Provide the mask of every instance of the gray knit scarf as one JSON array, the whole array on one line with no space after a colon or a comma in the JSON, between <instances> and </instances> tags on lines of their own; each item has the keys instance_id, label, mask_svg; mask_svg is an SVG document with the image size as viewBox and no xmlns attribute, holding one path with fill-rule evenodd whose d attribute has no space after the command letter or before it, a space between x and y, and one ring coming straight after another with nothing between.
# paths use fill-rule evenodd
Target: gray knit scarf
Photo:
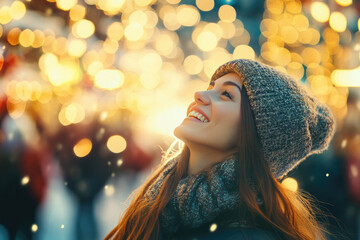
<instances>
[{"instance_id":1,"label":"gray knit scarf","mask_svg":"<svg viewBox=\"0 0 360 240\"><path fill-rule=\"evenodd\" d=\"M238 158L234 155L230 155L222 161L195 175L189 175L180 180L174 193L170 200L160 215L159 221L162 232L166 234L173 234L181 231L195 229L206 223L210 223L222 213L237 210L240 197L238 191L239 182L238 184L239 165ZM145 198L151 201L155 199L159 192L165 178L177 165L178 159L174 159L167 163L164 169L159 176L149 188L145 194Z\"/></svg>"}]
</instances>

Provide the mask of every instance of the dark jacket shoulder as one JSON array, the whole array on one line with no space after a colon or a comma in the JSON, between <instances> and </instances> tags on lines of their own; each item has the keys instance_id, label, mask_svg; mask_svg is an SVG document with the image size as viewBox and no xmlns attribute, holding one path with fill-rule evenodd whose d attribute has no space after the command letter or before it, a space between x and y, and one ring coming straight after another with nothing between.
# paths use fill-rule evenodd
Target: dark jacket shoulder
<instances>
[{"instance_id":1,"label":"dark jacket shoulder","mask_svg":"<svg viewBox=\"0 0 360 240\"><path fill-rule=\"evenodd\" d=\"M276 237L274 233L268 231L263 229L247 226L240 227L228 228L223 228L217 229L213 231L207 230L209 231L198 231L182 233L169 239L178 240L235 240L280 240L280 238Z\"/></svg>"}]
</instances>

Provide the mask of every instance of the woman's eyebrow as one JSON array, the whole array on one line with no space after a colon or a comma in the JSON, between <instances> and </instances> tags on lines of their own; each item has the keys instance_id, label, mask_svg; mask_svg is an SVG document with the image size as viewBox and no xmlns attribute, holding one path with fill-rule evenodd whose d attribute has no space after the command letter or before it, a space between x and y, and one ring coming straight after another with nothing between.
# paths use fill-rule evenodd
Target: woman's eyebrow
<instances>
[{"instance_id":1,"label":"woman's eyebrow","mask_svg":"<svg viewBox=\"0 0 360 240\"><path fill-rule=\"evenodd\" d=\"M224 86L228 85L232 85L237 87L239 90L241 94L241 90L240 86L235 83L230 81L227 81L223 83ZM215 81L211 81L210 84L212 86L216 85L215 84Z\"/></svg>"}]
</instances>

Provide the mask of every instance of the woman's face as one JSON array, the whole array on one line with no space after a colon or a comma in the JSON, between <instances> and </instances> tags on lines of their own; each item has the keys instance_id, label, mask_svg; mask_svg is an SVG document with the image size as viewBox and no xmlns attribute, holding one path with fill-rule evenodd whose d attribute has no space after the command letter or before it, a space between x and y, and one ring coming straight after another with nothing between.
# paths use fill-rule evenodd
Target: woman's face
<instances>
[{"instance_id":1,"label":"woman's face","mask_svg":"<svg viewBox=\"0 0 360 240\"><path fill-rule=\"evenodd\" d=\"M204 145L213 149L217 149L223 151L227 151L236 148L238 140L240 121L240 115L241 93L242 83L238 75L234 73L229 73L210 83L210 85L206 91L195 92L195 101L190 104L187 110L187 116L179 126L175 128L174 135L190 146L191 144ZM198 112L202 112L203 122L191 116L192 111Z\"/></svg>"}]
</instances>

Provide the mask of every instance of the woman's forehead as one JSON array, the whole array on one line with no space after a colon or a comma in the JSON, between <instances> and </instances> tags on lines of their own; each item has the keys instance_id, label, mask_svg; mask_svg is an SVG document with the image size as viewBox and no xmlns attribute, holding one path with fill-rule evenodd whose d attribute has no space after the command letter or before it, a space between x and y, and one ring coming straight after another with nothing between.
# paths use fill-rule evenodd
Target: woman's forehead
<instances>
[{"instance_id":1,"label":"woman's forehead","mask_svg":"<svg viewBox=\"0 0 360 240\"><path fill-rule=\"evenodd\" d=\"M239 75L233 72L229 73L228 73L224 75L213 81L211 82L223 83L227 81L231 81L238 84L242 89L243 82Z\"/></svg>"}]
</instances>

